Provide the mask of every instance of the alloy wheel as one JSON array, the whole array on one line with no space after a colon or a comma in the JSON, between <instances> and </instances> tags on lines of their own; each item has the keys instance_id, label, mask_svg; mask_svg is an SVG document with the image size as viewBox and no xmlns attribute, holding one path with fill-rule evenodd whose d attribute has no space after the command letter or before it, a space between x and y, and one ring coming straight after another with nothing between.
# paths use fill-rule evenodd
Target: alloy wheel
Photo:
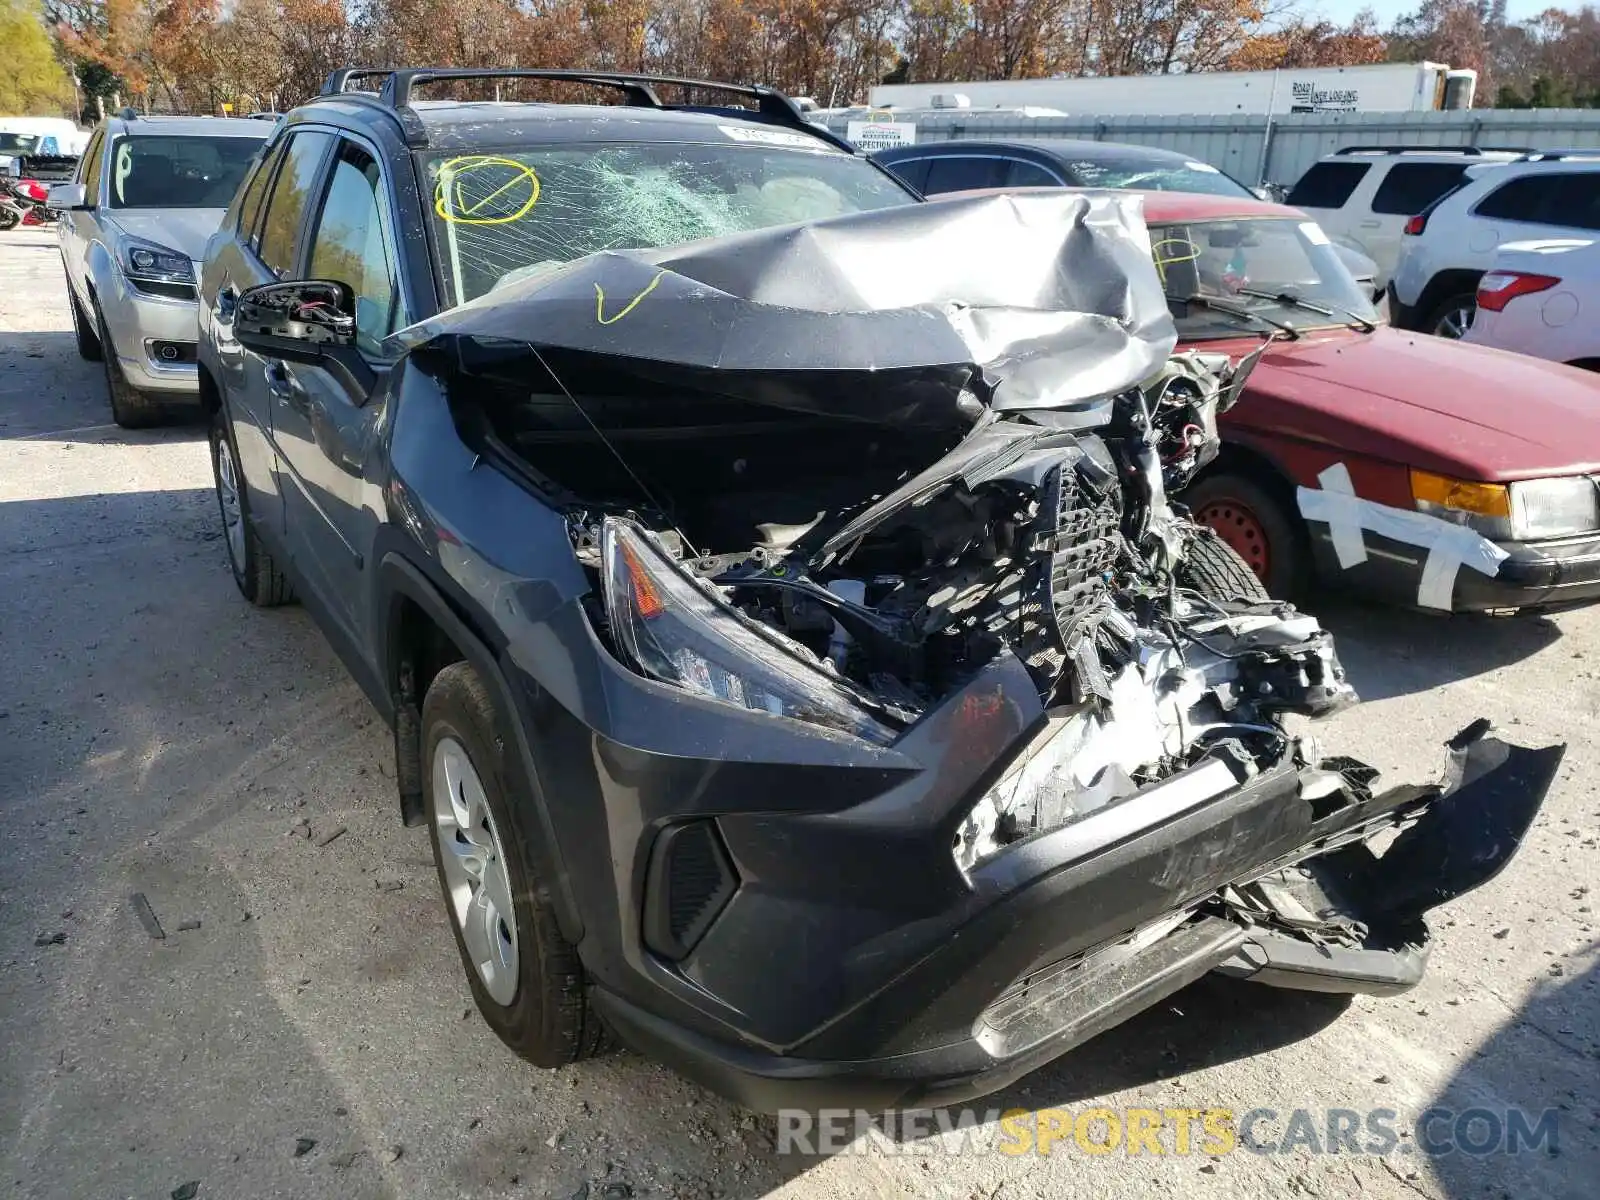
<instances>
[{"instance_id":1,"label":"alloy wheel","mask_svg":"<svg viewBox=\"0 0 1600 1200\"><path fill-rule=\"evenodd\" d=\"M238 487L238 477L228 437L224 434L216 438L216 476L219 504L231 566L236 576L243 578L245 559L245 533L242 509Z\"/></svg>"},{"instance_id":2,"label":"alloy wheel","mask_svg":"<svg viewBox=\"0 0 1600 1200\"><path fill-rule=\"evenodd\" d=\"M1450 309L1437 323L1434 331L1437 336L1448 339L1461 339L1471 329L1475 316L1475 307L1463 305Z\"/></svg>"},{"instance_id":3,"label":"alloy wheel","mask_svg":"<svg viewBox=\"0 0 1600 1200\"><path fill-rule=\"evenodd\" d=\"M502 843L479 776L461 742L447 735L435 747L432 766L434 832L439 844L449 906L472 963L486 991L497 1004L510 1005L516 996L519 968L516 917Z\"/></svg>"}]
</instances>

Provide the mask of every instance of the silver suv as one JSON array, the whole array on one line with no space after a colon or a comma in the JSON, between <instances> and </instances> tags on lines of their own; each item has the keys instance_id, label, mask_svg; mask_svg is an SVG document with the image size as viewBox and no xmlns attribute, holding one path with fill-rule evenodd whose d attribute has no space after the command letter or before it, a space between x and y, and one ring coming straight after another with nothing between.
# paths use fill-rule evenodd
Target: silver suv
<instances>
[{"instance_id":1,"label":"silver suv","mask_svg":"<svg viewBox=\"0 0 1600 1200\"><path fill-rule=\"evenodd\" d=\"M172 401L198 403L196 282L207 241L216 230L238 185L274 125L249 119L121 117L108 120L92 136L73 181L51 189L48 204L61 212L58 230L78 349L84 359L104 361L113 419L124 428L151 424Z\"/></svg>"}]
</instances>

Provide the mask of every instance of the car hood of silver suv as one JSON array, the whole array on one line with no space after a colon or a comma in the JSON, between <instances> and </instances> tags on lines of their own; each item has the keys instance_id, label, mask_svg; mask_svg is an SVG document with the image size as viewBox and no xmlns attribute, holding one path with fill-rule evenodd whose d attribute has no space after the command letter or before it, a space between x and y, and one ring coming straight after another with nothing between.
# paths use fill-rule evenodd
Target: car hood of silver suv
<instances>
[{"instance_id":1,"label":"car hood of silver suv","mask_svg":"<svg viewBox=\"0 0 1600 1200\"><path fill-rule=\"evenodd\" d=\"M107 213L107 221L129 236L175 250L196 263L203 260L207 242L220 226L226 210L221 208L190 208L186 209L115 209Z\"/></svg>"}]
</instances>

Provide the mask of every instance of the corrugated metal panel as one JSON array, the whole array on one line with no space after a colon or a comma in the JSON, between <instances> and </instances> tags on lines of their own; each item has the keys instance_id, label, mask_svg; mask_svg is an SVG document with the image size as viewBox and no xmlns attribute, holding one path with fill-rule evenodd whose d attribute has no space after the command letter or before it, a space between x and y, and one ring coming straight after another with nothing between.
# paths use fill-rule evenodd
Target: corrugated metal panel
<instances>
[{"instance_id":1,"label":"corrugated metal panel","mask_svg":"<svg viewBox=\"0 0 1600 1200\"><path fill-rule=\"evenodd\" d=\"M1549 109L1541 110L1472 110L1452 112L1348 113L1285 114L1270 121L1261 115L1113 116L1024 117L1012 113L957 110L915 116L918 141L940 141L961 138L1076 138L1137 143L1174 150L1218 167L1246 182L1265 181L1291 185L1318 159L1349 145L1484 146L1547 148L1600 148L1600 110ZM845 133L846 117L832 115L829 128ZM913 119L911 114L900 113L897 120ZM1263 151L1270 152L1263 171Z\"/></svg>"}]
</instances>

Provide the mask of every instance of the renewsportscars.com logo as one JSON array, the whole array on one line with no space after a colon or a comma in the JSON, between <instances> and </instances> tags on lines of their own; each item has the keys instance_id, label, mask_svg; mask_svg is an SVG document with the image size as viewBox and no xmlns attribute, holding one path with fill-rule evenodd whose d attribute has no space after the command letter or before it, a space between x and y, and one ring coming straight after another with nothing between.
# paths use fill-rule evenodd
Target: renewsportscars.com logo
<instances>
[{"instance_id":1,"label":"renewsportscars.com logo","mask_svg":"<svg viewBox=\"0 0 1600 1200\"><path fill-rule=\"evenodd\" d=\"M1240 1113L1227 1107L1115 1108L1097 1106L1080 1109L945 1109L874 1114L856 1110L781 1110L777 1117L777 1151L781 1154L957 1155L997 1153L1010 1156L1059 1153L1147 1155L1227 1155L1241 1150L1257 1154L1450 1155L1559 1154L1559 1109L1546 1109L1535 1115L1523 1109L1430 1107L1409 1120L1392 1108L1275 1109L1261 1106Z\"/></svg>"}]
</instances>

